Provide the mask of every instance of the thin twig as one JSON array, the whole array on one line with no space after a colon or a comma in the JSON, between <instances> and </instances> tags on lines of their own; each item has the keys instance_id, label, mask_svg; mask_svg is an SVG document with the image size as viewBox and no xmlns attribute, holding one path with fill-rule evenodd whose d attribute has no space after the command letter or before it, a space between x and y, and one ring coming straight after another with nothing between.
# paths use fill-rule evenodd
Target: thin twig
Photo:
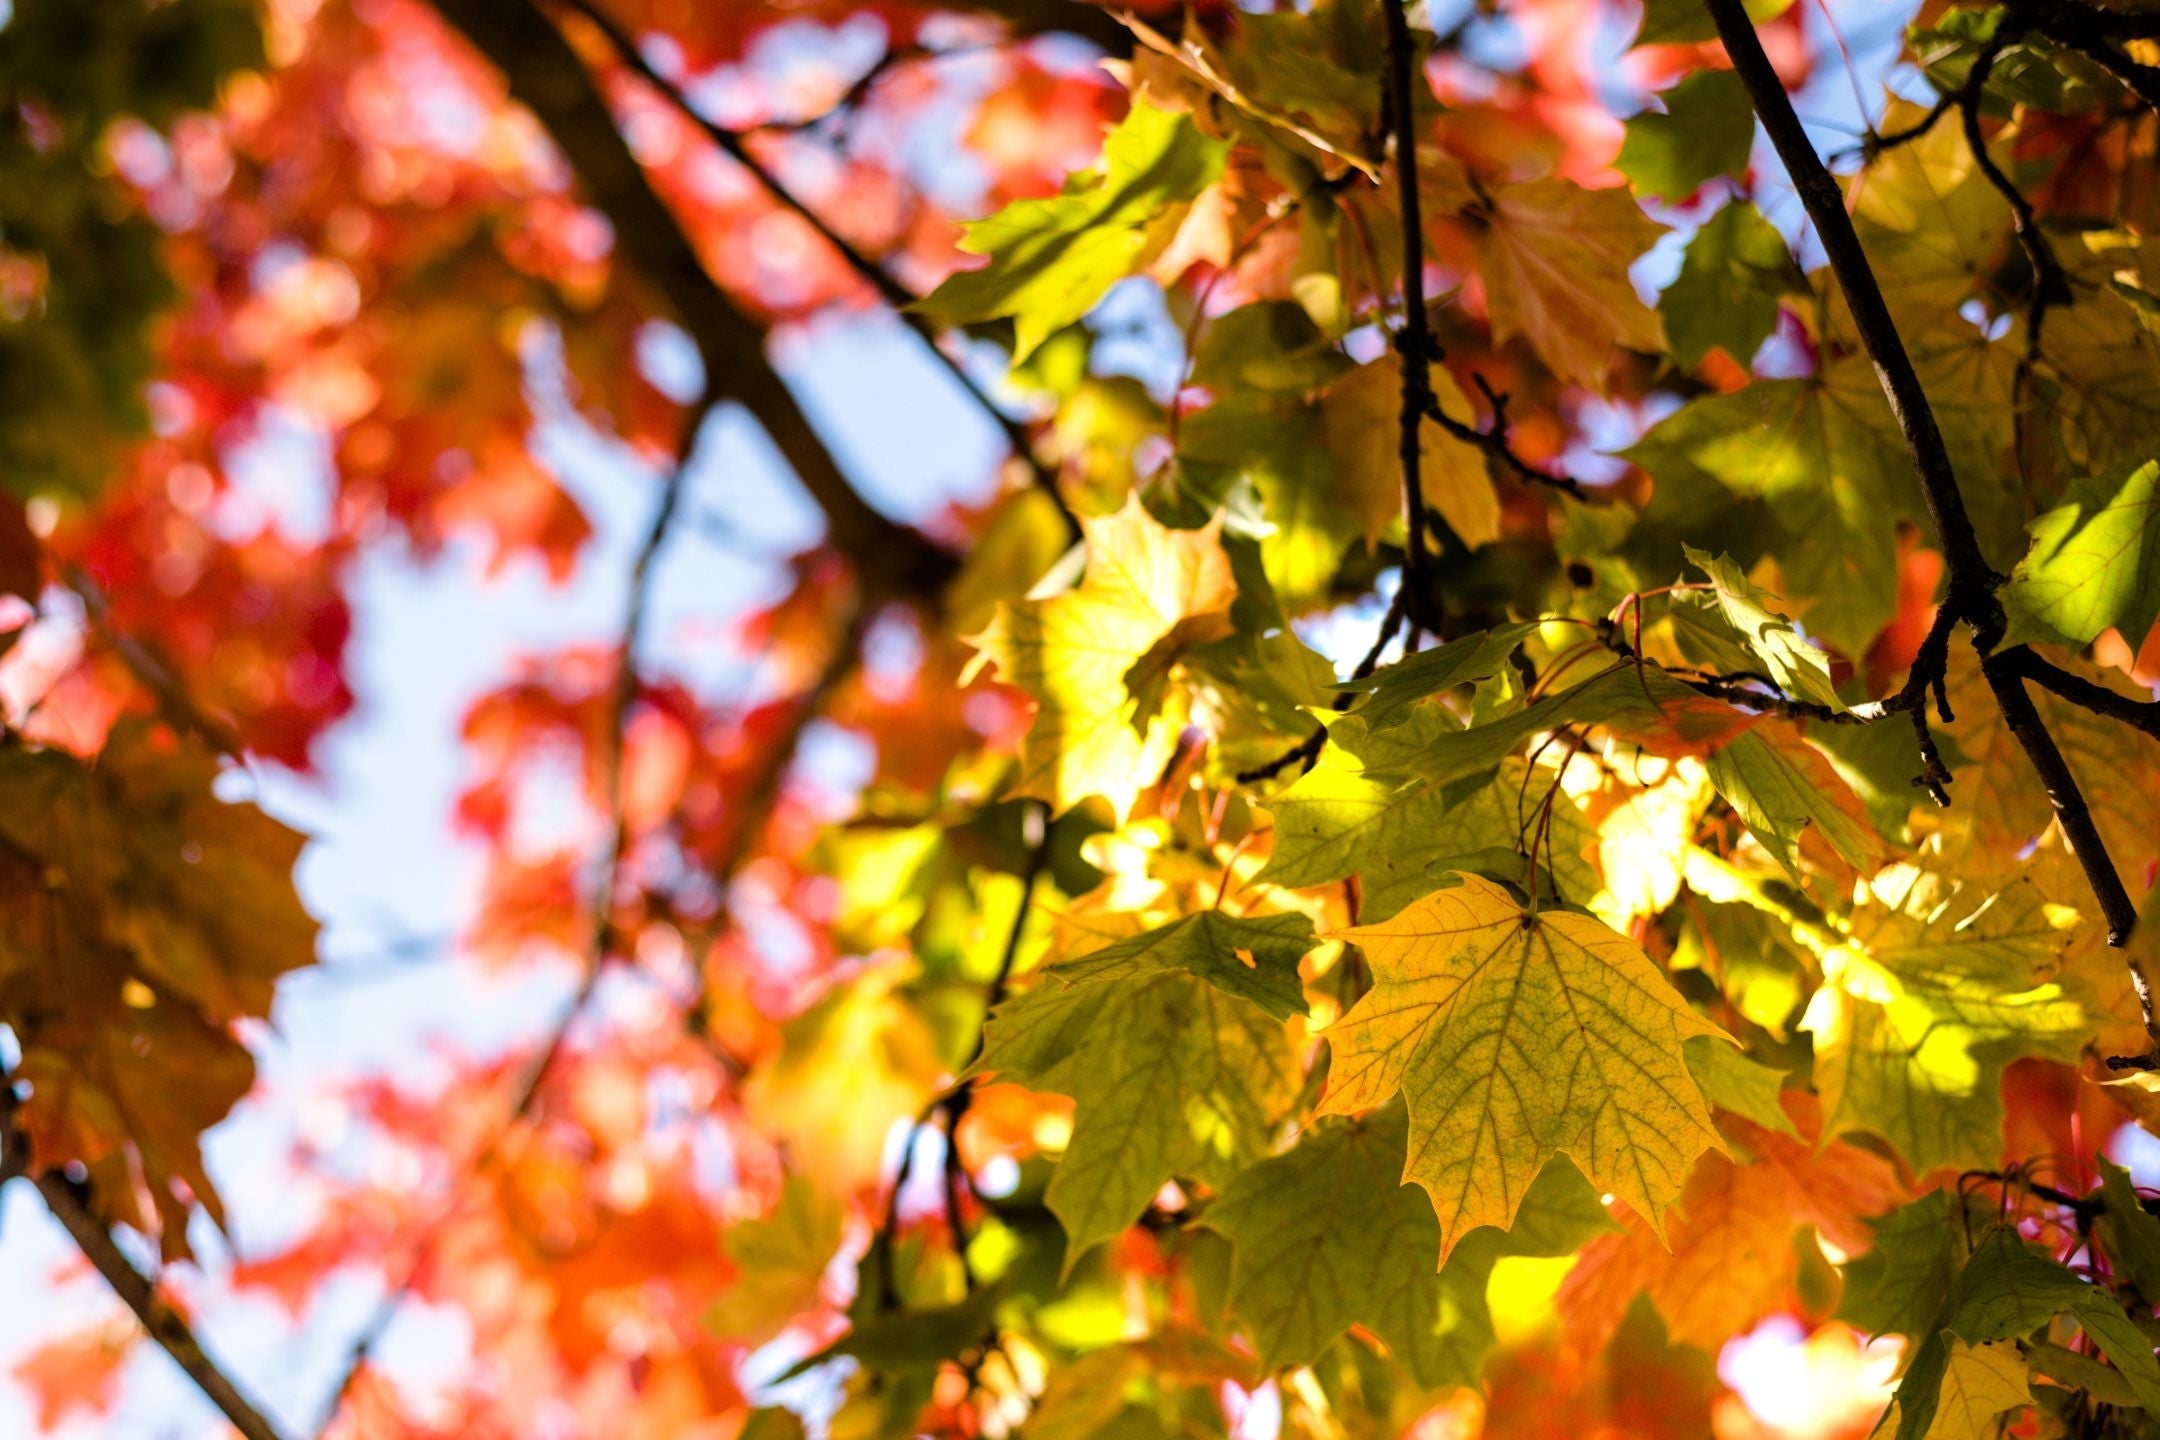
<instances>
[{"instance_id":1,"label":"thin twig","mask_svg":"<svg viewBox=\"0 0 2160 1440\"><path fill-rule=\"evenodd\" d=\"M1482 374L1474 374L1474 379L1493 413L1492 422L1484 431L1448 415L1440 405L1436 395L1431 398L1427 415L1447 433L1458 440L1482 450L1524 482L1555 489L1579 498L1583 493L1583 485L1572 477L1553 474L1535 467L1514 452L1509 443L1509 424L1506 412L1508 396L1493 389Z\"/></svg>"},{"instance_id":2,"label":"thin twig","mask_svg":"<svg viewBox=\"0 0 2160 1440\"><path fill-rule=\"evenodd\" d=\"M687 413L660 499L631 567L616 679L601 761L601 787L607 823L606 836L591 896L592 930L578 986L520 1072L512 1088L510 1103L440 1210L422 1229L399 1281L385 1292L348 1348L347 1359L316 1431L326 1433L341 1413L356 1380L423 1275L443 1234L462 1206L471 1184L497 1161L508 1141L530 1117L579 1017L584 1013L618 944L613 915L621 873L630 842L624 791L624 764L629 723L639 690L639 657L648 621L658 562L678 517L699 438L719 396L709 389Z\"/></svg>"},{"instance_id":3,"label":"thin twig","mask_svg":"<svg viewBox=\"0 0 2160 1440\"><path fill-rule=\"evenodd\" d=\"M2132 699L2055 665L2024 646L2001 652L1999 663L2075 705L2094 713L2129 725L2160 740L2160 701Z\"/></svg>"},{"instance_id":4,"label":"thin twig","mask_svg":"<svg viewBox=\"0 0 2160 1440\"><path fill-rule=\"evenodd\" d=\"M864 500L765 352L767 332L716 282L678 216L656 191L650 175L631 150L585 62L534 0L435 0L435 8L505 75L512 98L528 108L563 155L588 197L613 225L617 260L646 279L694 342L709 383L743 406L765 431L826 519L829 540L875 597L920 603L938 596L957 568L957 557L913 528L897 523Z\"/></svg>"},{"instance_id":5,"label":"thin twig","mask_svg":"<svg viewBox=\"0 0 2160 1440\"><path fill-rule=\"evenodd\" d=\"M1302 759L1307 770L1316 762L1326 742L1328 728L1321 724L1295 746L1265 764L1237 774L1235 778L1240 784L1249 784L1273 778ZM1407 590L1399 585L1395 595L1391 600L1375 640L1350 677L1352 681L1362 680L1374 672L1382 655L1400 629L1405 616ZM1356 701L1356 692L1342 691L1336 696L1336 709L1345 711Z\"/></svg>"},{"instance_id":6,"label":"thin twig","mask_svg":"<svg viewBox=\"0 0 2160 1440\"><path fill-rule=\"evenodd\" d=\"M752 176L772 199L800 219L922 339L933 356L1003 433L1014 456L1027 466L1036 485L1053 501L1073 540L1080 539L1079 521L1059 491L1054 473L1037 459L1026 426L1006 412L944 346L941 327L912 308L920 297L833 228L828 221L782 184L778 177L750 151L744 136L715 122L698 109L678 83L664 75L648 61L632 35L590 0L555 0L596 28L617 56L618 61L665 100L727 156Z\"/></svg>"},{"instance_id":7,"label":"thin twig","mask_svg":"<svg viewBox=\"0 0 2160 1440\"><path fill-rule=\"evenodd\" d=\"M91 1212L78 1185L56 1170L30 1176L24 1137L15 1130L12 1119L13 1092L0 1088L0 1127L5 1129L5 1155L0 1157L0 1185L15 1177L30 1179L49 1209L83 1255L151 1337L246 1440L283 1440L281 1433L246 1396L203 1347L185 1317L161 1295L155 1282L136 1268L118 1246L104 1222Z\"/></svg>"},{"instance_id":8,"label":"thin twig","mask_svg":"<svg viewBox=\"0 0 2160 1440\"><path fill-rule=\"evenodd\" d=\"M1171 40L1130 11L1118 11L1117 18L1141 44L1177 64L1235 108L1290 135L1377 182L1381 166L1372 157L1342 147L1288 113L1270 107L1243 90L1215 64L1204 48L1196 44Z\"/></svg>"},{"instance_id":9,"label":"thin twig","mask_svg":"<svg viewBox=\"0 0 2160 1440\"><path fill-rule=\"evenodd\" d=\"M967 1257L961 1188L971 1184L958 1157L958 1129L970 1106L978 1077L967 1072L984 1053L990 1016L1006 997L1035 899L1038 882L1047 865L1053 830L1049 806L1031 803L1025 813L1031 834L1027 861L1021 875L1023 888L996 971L985 988L982 1018L959 1078L949 1090L926 1105L909 1128L875 1242L881 1290L879 1308L889 1311L898 1307L897 1277L892 1266L900 1199L911 1173L915 1148L923 1133L942 1121L945 1140L943 1171L944 1199L952 1245L970 1293L977 1282Z\"/></svg>"}]
</instances>

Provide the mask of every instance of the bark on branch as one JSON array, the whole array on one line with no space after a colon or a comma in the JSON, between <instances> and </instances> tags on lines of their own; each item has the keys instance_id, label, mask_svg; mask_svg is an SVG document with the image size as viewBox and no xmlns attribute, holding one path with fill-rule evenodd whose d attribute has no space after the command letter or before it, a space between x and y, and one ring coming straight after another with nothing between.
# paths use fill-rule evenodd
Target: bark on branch
<instances>
[{"instance_id":1,"label":"bark on branch","mask_svg":"<svg viewBox=\"0 0 2160 1440\"><path fill-rule=\"evenodd\" d=\"M2002 583L1980 546L1935 417L1844 203L1844 196L1812 145L1776 71L1765 54L1741 0L1705 0L1724 46L1810 217L1910 452L1951 575L1944 606L1950 622L1965 624L2007 725L2039 775L2062 829L2098 901L2113 946L2125 946L2136 923L2136 909L2097 831L2084 795L2026 691L2024 670L2009 655L1993 653L2004 631L2003 612L1994 592ZM2160 1051L2160 1027L2140 975L2139 988L2148 1032ZM1923 683L1940 686L1940 672L1924 676L1917 665L1906 692Z\"/></svg>"},{"instance_id":2,"label":"bark on branch","mask_svg":"<svg viewBox=\"0 0 2160 1440\"><path fill-rule=\"evenodd\" d=\"M891 273L872 260L780 182L779 178L749 149L744 136L718 124L697 108L681 87L648 62L634 37L591 0L558 0L599 32L621 63L694 125L706 138L755 179L774 201L798 217L923 340L931 355L1004 435L1008 446L1057 509L1073 542L1082 538L1079 523L1057 487L1055 474L1036 458L1026 425L1006 413L943 344L941 327L912 308L919 297Z\"/></svg>"},{"instance_id":3,"label":"bark on branch","mask_svg":"<svg viewBox=\"0 0 2160 1440\"><path fill-rule=\"evenodd\" d=\"M245 1440L285 1440L281 1434L201 1345L188 1322L121 1250L105 1223L90 1210L79 1187L57 1170L33 1176L26 1165L26 1139L13 1127L13 1092L0 1085L0 1132L4 1132L5 1155L0 1157L0 1186L17 1177L29 1180L73 1242L141 1326Z\"/></svg>"},{"instance_id":4,"label":"bark on branch","mask_svg":"<svg viewBox=\"0 0 2160 1440\"><path fill-rule=\"evenodd\" d=\"M736 307L704 266L688 234L651 185L576 51L531 0L436 0L439 12L506 76L512 96L531 111L564 155L591 199L612 223L618 256L657 288L696 345L712 391L741 405L762 425L825 516L832 544L854 563L868 590L882 596L934 596L954 570L954 558L926 538L876 511L859 495L764 352L765 331Z\"/></svg>"}]
</instances>

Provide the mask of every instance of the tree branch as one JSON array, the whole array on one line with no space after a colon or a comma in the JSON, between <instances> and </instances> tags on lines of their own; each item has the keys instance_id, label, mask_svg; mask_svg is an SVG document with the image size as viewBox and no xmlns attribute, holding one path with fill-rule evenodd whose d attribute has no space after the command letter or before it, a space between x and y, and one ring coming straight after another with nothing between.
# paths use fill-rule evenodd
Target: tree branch
<instances>
[{"instance_id":1,"label":"tree branch","mask_svg":"<svg viewBox=\"0 0 2160 1440\"><path fill-rule=\"evenodd\" d=\"M1063 32L1087 41L1111 57L1126 57L1133 52L1133 35L1111 10L1087 0L972 0L954 7L1000 17L1016 36Z\"/></svg>"},{"instance_id":2,"label":"tree branch","mask_svg":"<svg viewBox=\"0 0 2160 1440\"><path fill-rule=\"evenodd\" d=\"M949 1091L933 1100L918 1116L908 1134L875 1240L877 1271L881 1283L880 1309L890 1310L898 1306L897 1280L892 1263L900 1197L912 1170L914 1148L919 1136L942 1116L945 1136L944 1183L948 1221L953 1245L970 1293L976 1288L975 1276L966 1257L959 1191L966 1178L957 1153L957 1129L970 1108L976 1076L964 1075ZM1032 801L1025 812L1032 833L1026 865L1021 875L1023 889L996 971L985 989L982 1020L961 1071L966 1071L984 1052L988 1019L1007 994L1042 872L1047 867L1054 818L1048 805Z\"/></svg>"},{"instance_id":3,"label":"tree branch","mask_svg":"<svg viewBox=\"0 0 2160 1440\"><path fill-rule=\"evenodd\" d=\"M832 544L854 564L867 590L880 596L934 597L956 568L954 558L918 532L889 519L862 500L763 351L765 331L741 312L708 273L681 224L656 193L575 51L532 0L436 0L438 10L506 77L512 96L534 113L613 227L618 257L656 286L699 350L708 383L721 397L740 403L765 429L825 516Z\"/></svg>"},{"instance_id":4,"label":"tree branch","mask_svg":"<svg viewBox=\"0 0 2160 1440\"><path fill-rule=\"evenodd\" d=\"M2125 723L2160 740L2160 702L2136 700L2056 666L2028 648L2020 646L2004 652L1997 658L2000 665L2090 712Z\"/></svg>"},{"instance_id":5,"label":"tree branch","mask_svg":"<svg viewBox=\"0 0 2160 1440\"><path fill-rule=\"evenodd\" d=\"M2003 579L1988 562L1979 544L1934 415L1847 211L1842 193L1812 146L1740 0L1705 0L1720 37L1808 212L1906 442L1951 573L1941 626L1965 623L2004 718L2044 785L2055 813L2098 901L2112 946L2125 946L2136 923L2136 910L2102 841L2074 776L2039 718L2016 667L1991 654L2004 632L2003 611L1994 593ZM2149 1032L2160 1038L2149 994L2141 993Z\"/></svg>"},{"instance_id":6,"label":"tree branch","mask_svg":"<svg viewBox=\"0 0 2160 1440\"><path fill-rule=\"evenodd\" d=\"M1461 543L1443 519L1429 514L1422 484L1422 427L1427 413L1438 409L1430 382L1430 366L1440 353L1427 310L1424 286L1424 249L1417 170L1415 86L1417 66L1407 15L1408 0L1380 0L1387 28L1386 102L1394 130L1396 175L1403 245L1403 321L1393 340L1400 356L1402 388L1398 446L1403 475L1407 538L1403 588L1412 627L1436 629L1428 529L1445 549L1460 549Z\"/></svg>"},{"instance_id":7,"label":"tree branch","mask_svg":"<svg viewBox=\"0 0 2160 1440\"><path fill-rule=\"evenodd\" d=\"M75 1245L143 1328L245 1440L284 1440L282 1435L206 1352L185 1318L159 1294L155 1282L136 1268L116 1243L105 1223L89 1210L76 1184L56 1170L33 1176L28 1171L25 1138L13 1127L13 1091L0 1087L0 1129L5 1129L5 1155L0 1157L0 1185L13 1178L29 1179Z\"/></svg>"},{"instance_id":8,"label":"tree branch","mask_svg":"<svg viewBox=\"0 0 2160 1440\"><path fill-rule=\"evenodd\" d=\"M1035 484L1053 501L1074 542L1081 538L1079 522L1057 488L1056 475L1036 458L1026 426L1006 413L955 357L943 348L941 327L912 308L920 297L835 230L824 218L794 195L749 149L743 136L714 122L693 104L680 86L657 70L646 58L633 36L590 0L556 0L590 24L602 35L621 63L685 117L721 151L753 177L774 201L806 223L924 342L932 357L942 366L1002 432L1014 456L1028 468Z\"/></svg>"}]
</instances>

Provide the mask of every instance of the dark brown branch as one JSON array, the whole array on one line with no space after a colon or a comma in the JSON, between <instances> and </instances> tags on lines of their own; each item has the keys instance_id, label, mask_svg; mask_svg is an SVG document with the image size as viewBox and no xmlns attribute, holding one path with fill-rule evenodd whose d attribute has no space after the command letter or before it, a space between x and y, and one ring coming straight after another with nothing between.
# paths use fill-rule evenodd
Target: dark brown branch
<instances>
[{"instance_id":1,"label":"dark brown branch","mask_svg":"<svg viewBox=\"0 0 2160 1440\"><path fill-rule=\"evenodd\" d=\"M2020 390L2030 383L2030 370L2039 352L2042 329L2050 303L2069 300L2068 279L2053 248L2040 229L2033 204L1994 161L1980 127L1980 111L1986 85L2001 52L2022 33L2029 7L2016 3L2008 8L1994 35L1977 56L1957 97L1964 135L1976 167L2012 210L2014 233L2032 271L2033 290L2028 303L2026 349L2019 376Z\"/></svg>"},{"instance_id":2,"label":"dark brown branch","mask_svg":"<svg viewBox=\"0 0 2160 1440\"><path fill-rule=\"evenodd\" d=\"M281 1434L204 1349L186 1319L160 1294L154 1281L137 1269L116 1243L104 1222L90 1211L77 1185L55 1170L31 1177L24 1160L23 1139L8 1123L5 1158L0 1160L0 1184L17 1177L30 1179L54 1216L87 1260L143 1328L245 1440L284 1440Z\"/></svg>"},{"instance_id":3,"label":"dark brown branch","mask_svg":"<svg viewBox=\"0 0 2160 1440\"><path fill-rule=\"evenodd\" d=\"M1728 53L1814 225L1913 458L1930 516L1948 559L1957 600L1980 609L1959 618L1985 625L1984 610L1999 579L1982 552L1933 412L1844 205L1844 196L1813 147L1739 0L1705 0Z\"/></svg>"},{"instance_id":4,"label":"dark brown branch","mask_svg":"<svg viewBox=\"0 0 2160 1440\"><path fill-rule=\"evenodd\" d=\"M1427 415L1449 435L1484 452L1523 482L1553 488L1578 498L1583 494L1581 484L1571 477L1551 474L1532 465L1515 453L1509 443L1509 427L1506 410L1508 396L1494 391L1481 374L1474 377L1493 414L1492 423L1484 431L1448 415L1441 407L1436 396L1431 397Z\"/></svg>"},{"instance_id":5,"label":"dark brown branch","mask_svg":"<svg viewBox=\"0 0 2160 1440\"><path fill-rule=\"evenodd\" d=\"M2015 668L1983 659L1982 669L2008 728L2021 745L2042 782L2073 853L2078 857L2101 906L2111 947L2126 947L2136 923L2136 906L2122 884L2072 772L2047 729ZM2155 1030L2151 997L2141 986L2140 1000L2156 1045L2160 1045L2160 1030Z\"/></svg>"},{"instance_id":6,"label":"dark brown branch","mask_svg":"<svg viewBox=\"0 0 2160 1440\"><path fill-rule=\"evenodd\" d=\"M2112 946L2126 945L2136 920L2136 910L2102 842L2084 797L2013 667L1990 655L2005 628L2001 606L1994 593L2002 581L1979 545L1934 415L1844 204L1844 197L1810 142L1777 73L1765 54L1741 0L1705 0L1720 37L1808 212L1906 442L1950 569L1943 625L1965 623L2009 729L2029 757L2101 908ZM2148 996L2142 995L2149 1031L2160 1037ZM1907 680L1907 691L1924 679L1940 686L1941 671Z\"/></svg>"},{"instance_id":7,"label":"dark brown branch","mask_svg":"<svg viewBox=\"0 0 2160 1440\"><path fill-rule=\"evenodd\" d=\"M1399 455L1402 468L1407 539L1402 585L1411 626L1436 630L1428 531L1445 547L1461 545L1445 522L1429 514L1422 485L1422 426L1427 413L1437 408L1430 380L1430 366L1440 353L1427 310L1424 286L1424 248L1417 169L1415 84L1419 79L1407 13L1408 0L1380 0L1387 29L1386 99L1394 133L1394 159L1403 242L1403 319L1393 341L1400 357L1402 396L1399 419Z\"/></svg>"},{"instance_id":8,"label":"dark brown branch","mask_svg":"<svg viewBox=\"0 0 2160 1440\"><path fill-rule=\"evenodd\" d=\"M1235 778L1242 785L1274 778L1293 764L1302 761L1306 770L1310 770L1324 747L1327 736L1326 725L1316 727L1303 741L1269 762L1238 774ZM1406 591L1400 586L1391 601L1374 642L1352 673L1351 680L1361 680L1372 674L1378 666L1381 656L1400 630L1406 611ZM1354 692L1342 692L1336 698L1337 710L1346 710L1355 702Z\"/></svg>"},{"instance_id":9,"label":"dark brown branch","mask_svg":"<svg viewBox=\"0 0 2160 1440\"><path fill-rule=\"evenodd\" d=\"M2133 699L2058 667L2022 645L2001 653L1996 660L2005 668L2092 713L2127 724L2160 740L2160 702Z\"/></svg>"},{"instance_id":10,"label":"dark brown branch","mask_svg":"<svg viewBox=\"0 0 2160 1440\"><path fill-rule=\"evenodd\" d=\"M2047 0L2047 4L2027 0L2016 9L2037 33L2090 59L2135 93L2147 105L2160 110L2160 69L2134 60L2116 47L2116 40L2160 38L2160 19L2153 14L2116 11L2072 0Z\"/></svg>"},{"instance_id":11,"label":"dark brown branch","mask_svg":"<svg viewBox=\"0 0 2160 1440\"><path fill-rule=\"evenodd\" d=\"M1942 95L1920 120L1901 130L1878 134L1871 131L1859 147L1839 153L1841 157L1859 156L1870 161L1889 151L1924 138L1954 106L1954 95Z\"/></svg>"},{"instance_id":12,"label":"dark brown branch","mask_svg":"<svg viewBox=\"0 0 2160 1440\"><path fill-rule=\"evenodd\" d=\"M899 1299L893 1261L900 1198L912 1170L914 1149L922 1133L941 1120L946 1141L943 1169L944 1200L951 1242L970 1293L976 1288L976 1279L966 1255L966 1239L960 1191L969 1182L958 1156L958 1129L970 1107L977 1077L964 1073L951 1089L926 1105L909 1130L874 1243L881 1288L878 1303L883 1310L897 1309ZM1048 862L1054 819L1049 806L1036 802L1027 807L1028 824L1040 827L1030 840L1028 857L1021 875L1023 889L997 968L985 989L982 1018L962 1071L967 1071L984 1052L990 1015L1006 997L1034 903L1038 882Z\"/></svg>"},{"instance_id":13,"label":"dark brown branch","mask_svg":"<svg viewBox=\"0 0 2160 1440\"><path fill-rule=\"evenodd\" d=\"M774 201L801 220L923 340L930 353L1002 432L1014 456L1029 468L1035 484L1053 501L1073 540L1081 538L1078 520L1059 492L1055 474L1037 459L1026 426L1007 414L944 346L940 326L912 309L919 297L842 235L791 191L749 150L745 137L714 122L694 105L680 86L652 66L632 36L590 0L556 0L598 30L621 63L695 126L707 139L755 179Z\"/></svg>"},{"instance_id":14,"label":"dark brown branch","mask_svg":"<svg viewBox=\"0 0 2160 1440\"><path fill-rule=\"evenodd\" d=\"M603 98L573 48L532 0L437 0L437 8L507 79L512 96L534 113L613 227L618 257L653 285L675 313L698 350L709 383L719 395L742 405L766 431L825 516L833 546L850 559L872 594L918 598L935 596L956 568L953 557L914 530L893 521L864 502L764 353L764 329L743 314L704 268L696 248L632 154Z\"/></svg>"}]
</instances>

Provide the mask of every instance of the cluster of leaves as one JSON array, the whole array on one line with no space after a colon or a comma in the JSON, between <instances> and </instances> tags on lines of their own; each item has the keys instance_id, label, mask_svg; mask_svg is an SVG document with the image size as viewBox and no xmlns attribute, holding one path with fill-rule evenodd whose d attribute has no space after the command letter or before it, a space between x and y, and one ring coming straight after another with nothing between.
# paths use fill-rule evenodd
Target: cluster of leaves
<instances>
[{"instance_id":1,"label":"cluster of leaves","mask_svg":"<svg viewBox=\"0 0 2160 1440\"><path fill-rule=\"evenodd\" d=\"M303 1315L328 1275L379 1266L388 1297L326 1405L339 1434L799 1433L759 1376L812 1374L833 1434L1223 1436L1263 1392L1297 1433L1692 1434L2147 1434L2160 1424L2160 1213L2102 1153L2115 1130L2160 1119L2146 927L2122 923L2160 878L2160 641L2160 206L2153 13L2084 3L1929 10L1841 186L1819 171L1753 26L1800 83L1820 38L1785 4L1647 0L1623 73L1641 108L1619 120L1593 42L1606 0L1504 0L1439 33L1388 0L1125 17L1037 0L952 7L376 0L313 6L19 0L0 34L0 435L7 731L0 753L0 1017L10 1075L3 1173L32 1179L146 1326L248 1435L274 1434L103 1233L124 1224L184 1261L190 1213L223 1219L198 1143L253 1082L245 1036L313 942L289 879L298 837L213 791L220 761L305 766L352 699L343 670L355 562L480 532L490 565L576 574L592 527L551 470L542 425L584 426L669 473L618 644L534 656L471 707L454 823L487 857L468 958L514 976L566 955L583 967L575 1004L533 1053L351 1083L355 1133L291 1157L317 1203L298 1236L224 1274ZM870 303L894 306L1015 442L1006 485L905 525L865 502L766 354L769 327ZM736 635L755 682L705 694L644 635L645 596L707 408L727 402L764 428L826 523ZM1710 1359L1778 1316L1826 1337L1902 1337L1895 1393L1849 1379L1809 1425L1750 1415ZM319 439L332 524L317 537L250 516L241 456L283 423ZM406 1298L458 1309L485 1363L416 1396L370 1358ZM886 57L804 114L786 30L882 28ZM107 1405L126 1345L106 1326L32 1358L50 1412ZM1166 386L1125 374L1102 301L1153 289L1169 318ZM983 185L968 196L912 143L970 105ZM860 737L869 777L844 796L797 754L814 721ZM993 396L956 356L960 337L1003 345L1012 369ZM639 362L674 333L700 358L702 385ZM726 128L691 99L716 75L738 85ZM1075 68L1046 30L1074 32L1113 58ZM584 824L551 831L566 757ZM1759 116L1806 205L1755 157Z\"/></svg>"}]
</instances>

